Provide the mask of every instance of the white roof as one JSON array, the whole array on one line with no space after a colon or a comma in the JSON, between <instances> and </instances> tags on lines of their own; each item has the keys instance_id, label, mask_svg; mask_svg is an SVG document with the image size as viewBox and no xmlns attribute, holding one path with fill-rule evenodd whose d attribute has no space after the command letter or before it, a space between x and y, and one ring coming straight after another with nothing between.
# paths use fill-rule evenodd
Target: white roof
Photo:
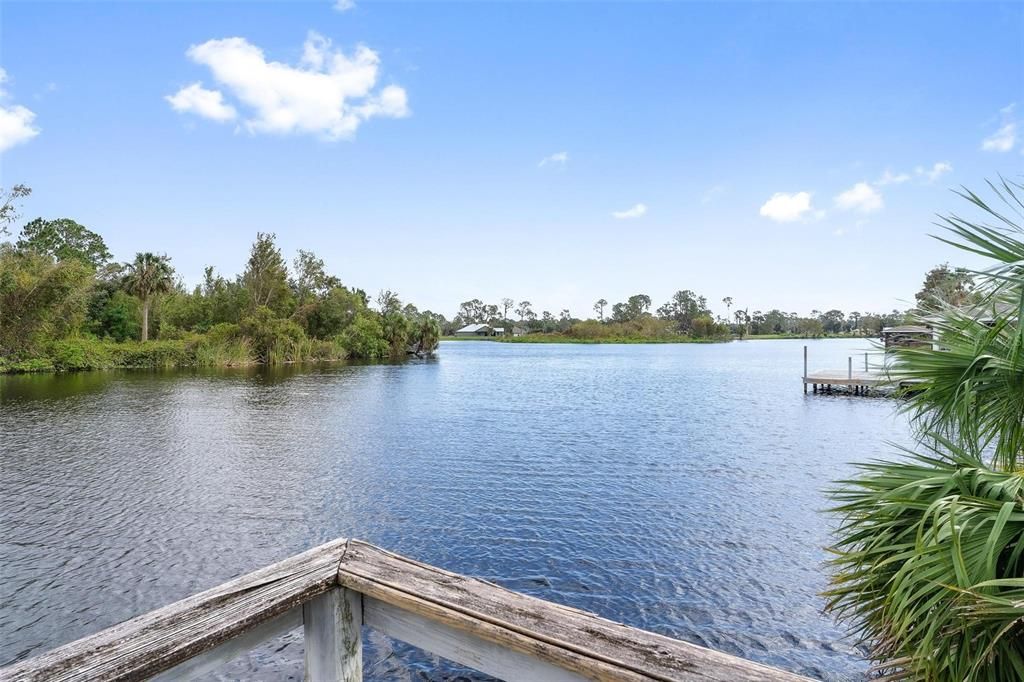
<instances>
[{"instance_id":1,"label":"white roof","mask_svg":"<svg viewBox=\"0 0 1024 682\"><path fill-rule=\"evenodd\" d=\"M456 333L470 333L479 331L487 329L490 329L490 326L486 324L481 323L479 324L474 324L468 325L462 328L457 330Z\"/></svg>"}]
</instances>

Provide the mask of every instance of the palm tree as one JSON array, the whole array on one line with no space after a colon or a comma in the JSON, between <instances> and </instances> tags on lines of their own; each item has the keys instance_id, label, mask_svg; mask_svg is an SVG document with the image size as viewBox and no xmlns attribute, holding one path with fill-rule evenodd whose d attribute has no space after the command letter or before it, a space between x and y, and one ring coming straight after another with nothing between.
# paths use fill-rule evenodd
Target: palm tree
<instances>
[{"instance_id":1,"label":"palm tree","mask_svg":"<svg viewBox=\"0 0 1024 682\"><path fill-rule=\"evenodd\" d=\"M169 257L146 252L137 254L134 261L125 265L126 273L124 284L126 290L140 300L142 304L142 318L141 341L145 343L148 339L148 326L149 310L153 296L169 291L173 286L173 271Z\"/></svg>"},{"instance_id":2,"label":"palm tree","mask_svg":"<svg viewBox=\"0 0 1024 682\"><path fill-rule=\"evenodd\" d=\"M1004 180L989 186L1006 208L994 208L968 189L957 192L985 215L985 222L972 222L953 214L939 222L950 233L940 240L994 262L990 269L977 273L982 304L965 310L938 301L916 321L931 324L937 336L935 345L891 350L891 379L910 386L902 392L921 441L917 452L906 452L902 459L861 465L859 477L840 482L832 494L841 517L831 589L827 594L830 610L849 620L889 679L1010 681L1024 679L1024 331L1019 323L1024 306L1024 185Z\"/></svg>"}]
</instances>

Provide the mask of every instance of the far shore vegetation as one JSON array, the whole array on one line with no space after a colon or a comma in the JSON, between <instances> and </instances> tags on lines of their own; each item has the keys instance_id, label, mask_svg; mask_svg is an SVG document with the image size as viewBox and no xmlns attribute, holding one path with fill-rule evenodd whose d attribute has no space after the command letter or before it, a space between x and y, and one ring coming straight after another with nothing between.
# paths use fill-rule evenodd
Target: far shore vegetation
<instances>
[{"instance_id":1,"label":"far shore vegetation","mask_svg":"<svg viewBox=\"0 0 1024 682\"><path fill-rule=\"evenodd\" d=\"M0 195L0 248L0 373L99 369L234 366L351 359L391 359L434 355L440 338L452 338L465 325L484 324L505 330L498 336L476 338L513 343L706 343L742 339L849 337L877 337L883 327L904 323L909 312L812 311L808 316L776 309L750 312L727 297L721 300L729 315L714 316L705 297L685 288L655 309L651 297L641 292L613 305L602 297L593 306L594 317L580 319L568 311L535 313L531 301L505 298L493 305L476 298L462 303L453 318L405 304L392 291L382 291L373 302L365 291L344 285L312 251L299 250L289 265L271 234L257 233L244 272L228 278L207 267L202 282L189 290L175 272L171 257L154 252L137 253L129 262L115 262L101 235L69 218L31 220L22 226L15 241L11 240L20 202L32 192L26 185L17 185ZM920 302L937 297L955 306L972 297L973 281L969 272L942 265L929 272L917 297Z\"/></svg>"},{"instance_id":2,"label":"far shore vegetation","mask_svg":"<svg viewBox=\"0 0 1024 682\"><path fill-rule=\"evenodd\" d=\"M623 302L612 304L602 298L593 305L594 317L580 320L565 308L555 315L548 311L535 313L531 302L504 298L497 304L487 304L478 298L463 302L453 320L437 317L445 340L485 340L515 343L703 343L741 339L800 339L865 337L878 338L883 328L902 324L911 319L916 309L906 311L894 310L885 313L838 310L812 311L806 315L774 309L768 311L735 309L732 296L722 300L729 317L714 316L705 297L687 289L678 291L665 303L652 311L652 300L647 294L635 294ZM920 291L915 294L918 305L937 299L952 305L964 305L975 298L973 278L967 271L944 264L929 270ZM458 329L475 324L484 324L503 331L495 336L457 336Z\"/></svg>"},{"instance_id":3,"label":"far shore vegetation","mask_svg":"<svg viewBox=\"0 0 1024 682\"><path fill-rule=\"evenodd\" d=\"M116 263L100 235L70 219L36 219L24 225L16 242L0 242L0 373L104 369L231 366L352 359L392 359L431 356L436 350L441 329L434 315L402 302L392 291L382 291L373 306L364 290L345 286L312 251L300 250L289 267L272 234L257 233L244 273L228 278L207 267L202 283L189 291L177 276L167 255L145 252L124 263ZM19 184L0 196L0 237L9 236L17 215L18 202L32 191Z\"/></svg>"}]
</instances>

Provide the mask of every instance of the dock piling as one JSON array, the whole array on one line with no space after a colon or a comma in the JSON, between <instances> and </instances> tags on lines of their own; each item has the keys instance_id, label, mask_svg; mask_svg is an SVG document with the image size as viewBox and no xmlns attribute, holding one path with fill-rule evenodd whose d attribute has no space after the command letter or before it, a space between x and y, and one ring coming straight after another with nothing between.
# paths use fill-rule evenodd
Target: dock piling
<instances>
[{"instance_id":1,"label":"dock piling","mask_svg":"<svg viewBox=\"0 0 1024 682\"><path fill-rule=\"evenodd\" d=\"M806 382L808 367L808 349L807 345L803 345L803 379L805 380L803 383L803 388L805 395L807 392L807 382ZM815 393L817 392L815 387Z\"/></svg>"}]
</instances>

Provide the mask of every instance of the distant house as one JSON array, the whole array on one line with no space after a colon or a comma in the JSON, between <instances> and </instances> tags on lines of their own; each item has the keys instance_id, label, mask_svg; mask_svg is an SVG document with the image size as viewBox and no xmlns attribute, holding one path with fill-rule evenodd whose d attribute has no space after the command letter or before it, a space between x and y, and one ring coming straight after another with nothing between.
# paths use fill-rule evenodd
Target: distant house
<instances>
[{"instance_id":1,"label":"distant house","mask_svg":"<svg viewBox=\"0 0 1024 682\"><path fill-rule=\"evenodd\" d=\"M494 335L499 336L504 336L506 332L506 331L504 327L493 327Z\"/></svg>"},{"instance_id":2,"label":"distant house","mask_svg":"<svg viewBox=\"0 0 1024 682\"><path fill-rule=\"evenodd\" d=\"M525 336L528 332L528 330L522 327L518 326L512 326L512 335L515 337Z\"/></svg>"},{"instance_id":3,"label":"distant house","mask_svg":"<svg viewBox=\"0 0 1024 682\"><path fill-rule=\"evenodd\" d=\"M882 328L882 337L885 348L898 347L912 347L931 346L933 342L933 331L930 326L920 325L901 325Z\"/></svg>"},{"instance_id":4,"label":"distant house","mask_svg":"<svg viewBox=\"0 0 1024 682\"><path fill-rule=\"evenodd\" d=\"M457 330L454 333L456 337L484 337L495 336L496 334L495 328L493 328L489 325L480 323L482 324L471 324Z\"/></svg>"}]
</instances>

